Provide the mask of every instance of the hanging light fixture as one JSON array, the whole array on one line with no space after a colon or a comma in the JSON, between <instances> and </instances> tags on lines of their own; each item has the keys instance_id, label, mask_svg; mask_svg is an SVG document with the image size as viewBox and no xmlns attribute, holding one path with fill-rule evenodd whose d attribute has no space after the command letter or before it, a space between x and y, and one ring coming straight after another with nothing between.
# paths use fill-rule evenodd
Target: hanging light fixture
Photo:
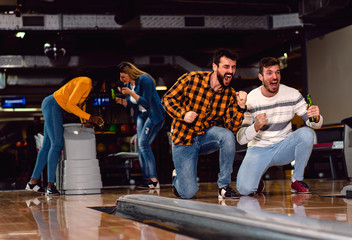
<instances>
[{"instance_id":1,"label":"hanging light fixture","mask_svg":"<svg viewBox=\"0 0 352 240\"><path fill-rule=\"evenodd\" d=\"M66 52L65 48L61 46L61 44L55 41L46 41L44 45L44 53L48 58L53 60L57 60L62 57L65 56Z\"/></svg>"}]
</instances>

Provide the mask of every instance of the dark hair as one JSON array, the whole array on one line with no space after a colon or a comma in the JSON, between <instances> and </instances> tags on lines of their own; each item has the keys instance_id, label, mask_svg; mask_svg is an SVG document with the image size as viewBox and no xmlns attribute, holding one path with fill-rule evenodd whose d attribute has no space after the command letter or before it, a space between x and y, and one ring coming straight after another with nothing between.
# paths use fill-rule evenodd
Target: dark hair
<instances>
[{"instance_id":1,"label":"dark hair","mask_svg":"<svg viewBox=\"0 0 352 240\"><path fill-rule=\"evenodd\" d=\"M105 82L105 88L109 90L110 91L111 86L116 82L119 80L119 75L120 71L119 70L116 66L105 68L86 71L86 72L79 75L82 77L87 77L91 79L93 84L93 82L97 82L97 83L94 87L94 83L92 89L85 100L81 105L85 105L88 101L91 101L93 97L97 94L99 94L101 88L104 82Z\"/></svg>"},{"instance_id":2,"label":"dark hair","mask_svg":"<svg viewBox=\"0 0 352 240\"><path fill-rule=\"evenodd\" d=\"M259 62L259 73L261 74L263 73L263 69L264 67L266 68L271 66L278 65L280 66L280 63L278 59L273 57L264 57L266 58L262 58Z\"/></svg>"},{"instance_id":3,"label":"dark hair","mask_svg":"<svg viewBox=\"0 0 352 240\"><path fill-rule=\"evenodd\" d=\"M220 49L219 49L214 53L213 58L213 63L216 63L214 64L219 65L220 59L222 57L226 57L232 60L237 60L238 56L237 54L232 51L228 49L222 49L224 48Z\"/></svg>"}]
</instances>

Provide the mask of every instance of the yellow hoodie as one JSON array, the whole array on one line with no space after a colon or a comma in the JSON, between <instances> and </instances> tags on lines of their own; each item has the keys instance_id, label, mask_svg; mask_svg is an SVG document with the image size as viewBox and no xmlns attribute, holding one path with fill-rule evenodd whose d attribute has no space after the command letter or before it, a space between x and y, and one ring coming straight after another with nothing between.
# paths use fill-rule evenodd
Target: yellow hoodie
<instances>
[{"instance_id":1,"label":"yellow hoodie","mask_svg":"<svg viewBox=\"0 0 352 240\"><path fill-rule=\"evenodd\" d=\"M54 92L54 97L58 104L66 111L80 117L82 122L84 122L82 119L89 120L91 115L85 112L86 105L82 106L82 109L79 107L85 100L89 94L92 88L92 80L87 77L76 77L67 83L58 90Z\"/></svg>"}]
</instances>

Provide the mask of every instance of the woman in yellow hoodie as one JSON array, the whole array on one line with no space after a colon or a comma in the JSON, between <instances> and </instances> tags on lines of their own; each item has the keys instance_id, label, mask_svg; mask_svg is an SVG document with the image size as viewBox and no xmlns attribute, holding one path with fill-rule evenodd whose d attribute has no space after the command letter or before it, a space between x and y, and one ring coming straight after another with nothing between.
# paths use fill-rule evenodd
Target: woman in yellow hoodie
<instances>
[{"instance_id":1,"label":"woman in yellow hoodie","mask_svg":"<svg viewBox=\"0 0 352 240\"><path fill-rule=\"evenodd\" d=\"M44 135L43 144L38 154L36 164L30 180L26 186L26 190L44 193L45 191L38 182L40 176L46 164L48 164L47 168L48 174L48 183L46 191L47 194L59 194L59 193L54 184L57 164L63 145L63 116L65 112L71 113L79 117L82 123L100 125L104 124L104 120L100 117L91 115L85 111L87 102L94 93L103 92L111 80L106 81L106 71L105 76L94 74L88 74L73 78L63 86L52 94L46 97L42 103L42 111L44 118Z\"/></svg>"}]
</instances>

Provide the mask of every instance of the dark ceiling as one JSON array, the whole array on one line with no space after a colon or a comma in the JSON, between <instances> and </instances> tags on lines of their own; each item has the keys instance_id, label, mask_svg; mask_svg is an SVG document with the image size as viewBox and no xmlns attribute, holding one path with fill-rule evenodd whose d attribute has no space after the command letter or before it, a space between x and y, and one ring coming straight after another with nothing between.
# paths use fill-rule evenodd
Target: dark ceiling
<instances>
[{"instance_id":1,"label":"dark ceiling","mask_svg":"<svg viewBox=\"0 0 352 240\"><path fill-rule=\"evenodd\" d=\"M211 63L211 56L215 49L222 47L231 48L239 54L239 66L251 68L262 56L269 55L280 57L285 52L296 59L305 53L302 49L306 40L343 27L352 24L352 5L351 0L302 0L298 1L290 0L169 0L48 0L6 0L0 2L0 17L10 14L15 10L18 17L24 20L26 16L47 15L113 15L115 23L122 26L114 29L94 28L49 29L37 28L0 29L0 56L45 56L43 48L44 43L48 41L57 41L66 51L65 57L74 56L79 56L80 60L78 64L71 66L65 62L65 58L57 60L49 67L31 66L33 67L0 66L0 70L9 75L32 75L42 79L50 73L60 77L70 74L80 68L88 68L105 66L117 63L122 60L132 60L136 56L179 56L200 68L209 68ZM41 84L8 86L0 90L0 96L21 94L31 96L33 105L38 106L41 98L49 93L58 86L44 82ZM185 24L188 19L190 27L175 28L169 27L143 27L141 16L184 16ZM167 84L171 84L184 69L169 63L162 67L150 61L142 67L155 76L160 76L167 80ZM237 16L241 17L245 16L243 26L239 25L230 28L220 27L215 28L203 26L204 22L203 16ZM290 16L297 13L301 24L275 28L275 16ZM253 17L254 24L259 24L264 21L267 27L258 28L248 25L248 17ZM23 39L14 37L18 30L25 30L26 34Z\"/></svg>"},{"instance_id":2,"label":"dark ceiling","mask_svg":"<svg viewBox=\"0 0 352 240\"><path fill-rule=\"evenodd\" d=\"M113 14L117 23L124 25L121 29L114 31L106 31L97 29L87 30L62 30L28 31L25 39L14 39L11 33L16 31L0 31L0 55L30 55L43 54L43 45L45 41L60 38L65 44L68 54L75 55L90 54L106 52L123 55L128 54L180 54L195 60L203 54L207 54L220 46L233 48L238 51L241 58L256 58L258 53L274 47L281 43L297 41L302 35L294 37L295 30L310 32L314 34L348 25L352 22L351 0L299 0L194 0L101 0L97 1L87 0L4 0L5 4L0 4L0 12L10 11L17 8L22 15L31 14ZM255 29L228 29L186 28L177 30L173 29L143 29L133 24L138 16L145 15L167 15L202 16L206 15L227 16L268 16L271 22L270 16L274 15L299 13L305 27L261 30Z\"/></svg>"}]
</instances>

